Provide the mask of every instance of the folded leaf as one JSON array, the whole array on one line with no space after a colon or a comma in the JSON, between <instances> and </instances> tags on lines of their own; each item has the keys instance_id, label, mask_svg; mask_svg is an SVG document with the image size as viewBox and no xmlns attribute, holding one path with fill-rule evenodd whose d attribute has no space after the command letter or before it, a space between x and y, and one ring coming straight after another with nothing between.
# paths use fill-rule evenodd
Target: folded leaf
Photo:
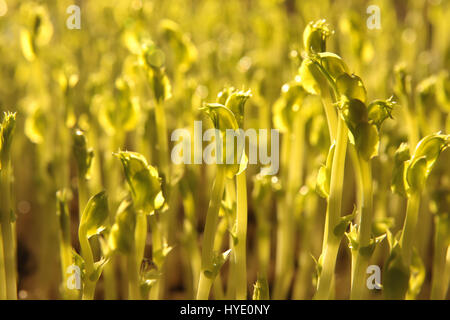
<instances>
[{"instance_id":1,"label":"folded leaf","mask_svg":"<svg viewBox=\"0 0 450 320\"><path fill-rule=\"evenodd\" d=\"M335 81L341 75L348 72L348 68L347 66L341 57L333 53L329 52L322 52L318 54L319 60L320 63L333 79Z\"/></svg>"},{"instance_id":2,"label":"folded leaf","mask_svg":"<svg viewBox=\"0 0 450 320\"><path fill-rule=\"evenodd\" d=\"M105 191L101 191L89 199L81 217L80 226L80 230L84 230L85 233L88 239L89 238L100 233L107 228L107 220L109 215L108 208L107 196Z\"/></svg>"},{"instance_id":3,"label":"folded leaf","mask_svg":"<svg viewBox=\"0 0 450 320\"><path fill-rule=\"evenodd\" d=\"M130 189L136 210L141 210L146 214L153 214L155 209L160 209L164 203L164 199L161 188L161 182L157 170L148 164L144 156L135 152L121 151L115 154L121 161L123 166L125 175Z\"/></svg>"},{"instance_id":4,"label":"folded leaf","mask_svg":"<svg viewBox=\"0 0 450 320\"><path fill-rule=\"evenodd\" d=\"M338 89L340 94L343 95L349 99L357 99L364 103L366 102L367 95L366 90L362 81L359 77L353 74L351 75L347 73L344 73L337 77L336 81L336 85Z\"/></svg>"},{"instance_id":5,"label":"folded leaf","mask_svg":"<svg viewBox=\"0 0 450 320\"><path fill-rule=\"evenodd\" d=\"M404 175L405 169L406 161L410 159L410 151L408 146L406 143L402 143L396 151L394 157L394 166L392 176L391 184L391 188L392 192L405 196L406 196L406 188Z\"/></svg>"}]
</instances>

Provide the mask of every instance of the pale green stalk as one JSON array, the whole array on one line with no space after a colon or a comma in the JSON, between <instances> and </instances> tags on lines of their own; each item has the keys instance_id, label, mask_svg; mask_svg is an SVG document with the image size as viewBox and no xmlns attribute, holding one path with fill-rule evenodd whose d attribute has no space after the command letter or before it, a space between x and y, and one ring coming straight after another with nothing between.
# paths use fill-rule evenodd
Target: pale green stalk
<instances>
[{"instance_id":1,"label":"pale green stalk","mask_svg":"<svg viewBox=\"0 0 450 320\"><path fill-rule=\"evenodd\" d=\"M65 299L73 299L77 296L72 293L74 291L67 288L67 279L68 281L67 273L68 269L72 264L72 247L68 244L64 242L60 242L60 255L63 280L63 289L65 297Z\"/></svg>"},{"instance_id":2,"label":"pale green stalk","mask_svg":"<svg viewBox=\"0 0 450 320\"><path fill-rule=\"evenodd\" d=\"M270 207L271 203L271 198L270 197L266 200L259 206L255 208L256 212L257 224L257 232L256 230L257 237L257 241L258 271L258 276L262 281L267 281L269 269L270 257L271 240L270 233L271 228L269 218L268 216L271 209Z\"/></svg>"},{"instance_id":3,"label":"pale green stalk","mask_svg":"<svg viewBox=\"0 0 450 320\"><path fill-rule=\"evenodd\" d=\"M170 196L170 177L169 154L169 149L167 133L167 125L165 112L163 103L156 100L155 107L155 120L157 136L157 149L159 170L162 174L162 186L164 197L169 204L172 204L172 200ZM169 205L169 209L161 219L160 218L159 224L162 228L158 232L160 239L156 240L154 235L154 230L159 228L156 224L156 220L152 230L152 234L153 242L158 241L160 244L163 236L166 239L171 239L175 231L174 230L175 224L170 221L175 211L173 209L171 205ZM164 279L162 276L153 286L150 290L150 297L157 299L161 293L161 289L164 288ZM168 272L163 272L165 276Z\"/></svg>"},{"instance_id":4,"label":"pale green stalk","mask_svg":"<svg viewBox=\"0 0 450 320\"><path fill-rule=\"evenodd\" d=\"M227 219L224 219L224 218L219 221L214 241L214 252L219 252L222 250L222 246L224 237L227 232L228 223ZM220 273L215 277L213 289L214 294L214 298L217 300L222 300L226 298L224 288L223 290L222 279ZM231 263L230 266L232 265Z\"/></svg>"},{"instance_id":5,"label":"pale green stalk","mask_svg":"<svg viewBox=\"0 0 450 320\"><path fill-rule=\"evenodd\" d=\"M414 240L417 227L418 216L420 207L420 191L414 191L409 197L408 199L406 216L404 225L400 240L400 245L402 249L403 262L404 262L407 269L409 269L411 262L412 257Z\"/></svg>"},{"instance_id":6,"label":"pale green stalk","mask_svg":"<svg viewBox=\"0 0 450 320\"><path fill-rule=\"evenodd\" d=\"M431 294L430 298L433 300L444 300L449 286L449 276L446 271L446 258L449 246L449 236L448 234L449 230L447 225L449 224L448 217L441 216L437 215L435 218L435 226L434 249L432 273L432 277Z\"/></svg>"},{"instance_id":7,"label":"pale green stalk","mask_svg":"<svg viewBox=\"0 0 450 320\"><path fill-rule=\"evenodd\" d=\"M0 300L6 300L7 296L6 280L5 267L4 252L3 245L3 241L1 229L0 230Z\"/></svg>"},{"instance_id":8,"label":"pale green stalk","mask_svg":"<svg viewBox=\"0 0 450 320\"><path fill-rule=\"evenodd\" d=\"M93 300L95 292L96 281L90 281L89 276L93 274L94 270L94 259L88 237L87 236L87 231L85 226L81 225L78 233L82 256L84 260L85 264L86 275L83 288L82 299L85 300Z\"/></svg>"},{"instance_id":9,"label":"pale green stalk","mask_svg":"<svg viewBox=\"0 0 450 320\"><path fill-rule=\"evenodd\" d=\"M88 189L87 182L86 178L80 175L78 177L78 196L79 216L79 221L81 221L81 217L83 212L83 209L86 205L88 201Z\"/></svg>"},{"instance_id":10,"label":"pale green stalk","mask_svg":"<svg viewBox=\"0 0 450 320\"><path fill-rule=\"evenodd\" d=\"M295 254L294 250L295 226L295 212L294 201L295 195L298 191L303 180L303 161L305 144L304 139L304 116L301 111L297 111L293 120L293 128L292 132L288 132L285 139L283 140L284 156L286 156L284 165L285 171L283 174L283 180L286 184L286 196L284 200L283 209L279 214L279 227L277 237L278 240L276 270L277 282L274 289L274 299L283 299L287 296L292 280L294 273L294 260Z\"/></svg>"},{"instance_id":11,"label":"pale green stalk","mask_svg":"<svg viewBox=\"0 0 450 320\"><path fill-rule=\"evenodd\" d=\"M213 279L206 277L208 276L204 273L213 269L214 254L213 250L214 242L214 238L216 230L218 215L224 189L225 175L225 168L219 165L217 169L217 172L206 217L206 220L203 239L202 258L202 263L197 294L197 300L204 300L208 299L210 290L212 285Z\"/></svg>"},{"instance_id":12,"label":"pale green stalk","mask_svg":"<svg viewBox=\"0 0 450 320\"><path fill-rule=\"evenodd\" d=\"M152 242L152 251L154 258L157 253L161 251L163 247L162 240L161 232L155 214L149 215L149 222L151 230ZM158 300L161 292L162 285L161 287L161 279L158 279L150 289L150 300ZM161 270L164 265L156 265Z\"/></svg>"},{"instance_id":13,"label":"pale green stalk","mask_svg":"<svg viewBox=\"0 0 450 320\"><path fill-rule=\"evenodd\" d=\"M330 141L332 142L336 140L338 121L335 109L332 95L331 91L327 90L325 90L322 95L322 99L325 113L327 121L329 131Z\"/></svg>"},{"instance_id":14,"label":"pale green stalk","mask_svg":"<svg viewBox=\"0 0 450 320\"><path fill-rule=\"evenodd\" d=\"M325 225L324 242L323 261L322 270L318 282L317 291L315 295L315 299L328 299L331 293L332 280L334 273L337 255L341 239L334 234L334 229L339 222L341 215L341 210L343 186L344 173L347 144L348 129L342 117L339 114L336 148L332 163L330 187Z\"/></svg>"},{"instance_id":15,"label":"pale green stalk","mask_svg":"<svg viewBox=\"0 0 450 320\"><path fill-rule=\"evenodd\" d=\"M306 200L304 218L302 225L305 226L300 230L301 244L301 249L298 258L298 268L293 291L293 299L298 300L307 299L311 298L308 295L311 289L311 275L313 274L314 262L311 256L313 249L313 244L314 238L311 236L315 233L314 229L318 200L317 196L310 196L308 195Z\"/></svg>"},{"instance_id":16,"label":"pale green stalk","mask_svg":"<svg viewBox=\"0 0 450 320\"><path fill-rule=\"evenodd\" d=\"M163 175L163 182L164 194L167 198L167 190L170 178L169 173L169 155L168 144L167 129L166 118L163 104L156 101L155 106L155 117L157 133L158 145L157 144L159 166L161 171Z\"/></svg>"},{"instance_id":17,"label":"pale green stalk","mask_svg":"<svg viewBox=\"0 0 450 320\"><path fill-rule=\"evenodd\" d=\"M107 152L107 159L109 159L106 164L107 168L106 180L107 188L112 196L110 197L111 209L109 212L109 219L111 226L114 222L115 214L117 208L118 200L120 196L119 188L115 188L115 186L121 183L119 165L112 156L110 152ZM103 273L103 280L105 296L105 300L116 300L118 297L118 285L123 287L126 285L118 283L115 273L116 273L116 268L120 268L122 266L118 263L118 259L122 259L122 257L112 256L109 262L104 266ZM120 149L123 144L124 138L123 134L117 130L111 140L111 147L114 152Z\"/></svg>"},{"instance_id":18,"label":"pale green stalk","mask_svg":"<svg viewBox=\"0 0 450 320\"><path fill-rule=\"evenodd\" d=\"M13 223L11 220L11 201L10 186L11 178L10 173L11 167L10 162L8 159L6 166L0 170L0 187L1 193L0 195L1 199L0 216L1 230L3 241L3 253L5 269L7 299L10 300L17 299L17 291L16 268L14 245L13 230L12 231Z\"/></svg>"},{"instance_id":19,"label":"pale green stalk","mask_svg":"<svg viewBox=\"0 0 450 320\"><path fill-rule=\"evenodd\" d=\"M201 267L201 256L199 248L198 249L195 215L195 206L193 197L190 191L183 195L183 201L185 216L185 231L187 239L186 248L187 246L188 259L191 266L192 288L193 295L197 291L198 279L200 273Z\"/></svg>"},{"instance_id":20,"label":"pale green stalk","mask_svg":"<svg viewBox=\"0 0 450 320\"><path fill-rule=\"evenodd\" d=\"M231 248L230 259L227 281L226 296L227 299L231 300L236 298L236 259L236 250L235 241L232 235L230 233L229 240L229 247ZM231 179L227 179L225 183L225 200L228 207L233 209L236 204L236 193L235 180ZM236 223L236 210L231 210L231 214L228 214L226 218L229 229L233 232L235 232Z\"/></svg>"},{"instance_id":21,"label":"pale green stalk","mask_svg":"<svg viewBox=\"0 0 450 320\"><path fill-rule=\"evenodd\" d=\"M247 260L246 251L247 229L247 198L246 175L246 170L236 176L237 196L236 194L237 202L237 215L236 213L237 223L236 233L237 239L237 243L235 247L236 253L236 276L235 280L236 284L236 299L241 300L247 299L247 281L246 258Z\"/></svg>"},{"instance_id":22,"label":"pale green stalk","mask_svg":"<svg viewBox=\"0 0 450 320\"><path fill-rule=\"evenodd\" d=\"M362 191L360 194L362 195L361 204L361 211L358 238L359 248L356 249L352 258L353 263L352 268L351 299L363 299L366 287L365 279L367 266L368 266L370 256L361 251L362 248L367 248L370 244L373 213L373 199L372 176L372 172L370 160L365 160L360 155L359 160L361 173Z\"/></svg>"},{"instance_id":23,"label":"pale green stalk","mask_svg":"<svg viewBox=\"0 0 450 320\"><path fill-rule=\"evenodd\" d=\"M78 295L78 291L68 288L67 282L69 278L67 273L69 268L73 263L72 254L72 250L70 232L70 218L65 198L60 199L57 195L57 206L60 206L57 210L59 222L59 248L62 279L63 281L61 290L63 294L63 299L77 299Z\"/></svg>"},{"instance_id":24,"label":"pale green stalk","mask_svg":"<svg viewBox=\"0 0 450 320\"><path fill-rule=\"evenodd\" d=\"M148 226L147 225L147 215L141 212L138 212L136 219L135 240L135 253L138 263L142 261L144 257L145 246L146 242Z\"/></svg>"},{"instance_id":25,"label":"pale green stalk","mask_svg":"<svg viewBox=\"0 0 450 320\"><path fill-rule=\"evenodd\" d=\"M134 247L132 251L132 252L128 253L127 256L127 271L129 283L128 292L128 296L130 300L141 300L140 290L139 283L139 269L137 257Z\"/></svg>"},{"instance_id":26,"label":"pale green stalk","mask_svg":"<svg viewBox=\"0 0 450 320\"><path fill-rule=\"evenodd\" d=\"M406 128L407 128L408 140L409 145L414 146L418 144L419 138L419 134L418 130L417 121L414 115L410 110L412 102L410 98L407 93L402 92L399 97L401 105L405 107L401 108L405 122Z\"/></svg>"},{"instance_id":27,"label":"pale green stalk","mask_svg":"<svg viewBox=\"0 0 450 320\"><path fill-rule=\"evenodd\" d=\"M83 259L85 260L86 274L89 275L94 271L94 260L91 246L90 245L89 240L86 235L86 231L84 227L80 226L79 231L79 240ZM79 221L81 221L82 211L86 205L88 201L87 181L85 177L79 175L78 180L78 195L79 217ZM91 281L86 277L85 282L83 289L82 300L91 300L94 298L96 282Z\"/></svg>"}]
</instances>

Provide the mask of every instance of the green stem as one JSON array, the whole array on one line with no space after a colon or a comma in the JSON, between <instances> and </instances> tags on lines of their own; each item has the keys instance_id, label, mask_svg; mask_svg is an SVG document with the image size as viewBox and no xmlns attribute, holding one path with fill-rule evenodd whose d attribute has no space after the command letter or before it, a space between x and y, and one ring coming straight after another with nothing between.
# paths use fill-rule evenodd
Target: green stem
<instances>
[{"instance_id":1,"label":"green stem","mask_svg":"<svg viewBox=\"0 0 450 320\"><path fill-rule=\"evenodd\" d=\"M0 300L6 300L7 298L6 275L5 272L4 247L3 249L3 239L1 229L0 230Z\"/></svg>"},{"instance_id":2,"label":"green stem","mask_svg":"<svg viewBox=\"0 0 450 320\"><path fill-rule=\"evenodd\" d=\"M217 229L215 236L214 243L214 251L217 252L221 251L224 238L225 234L228 233L228 223L227 219L221 219L218 224ZM234 283L229 281L228 286L232 286L233 290L225 295L225 291L224 291L222 283L222 279L219 272L214 281L214 287L213 285L214 293L214 298L217 300L222 300L227 298L227 296L233 297L234 293ZM230 264L229 275L233 273L230 272L232 266L235 264ZM233 245L231 250L235 250ZM230 240L230 244L234 241ZM233 180L228 180L231 182ZM198 278L199 274L196 277ZM233 275L234 277L234 272Z\"/></svg>"},{"instance_id":3,"label":"green stem","mask_svg":"<svg viewBox=\"0 0 450 320\"><path fill-rule=\"evenodd\" d=\"M223 290L222 280L220 276L218 275L214 280L214 284L213 288L214 298L216 300L223 300L225 299L224 288Z\"/></svg>"},{"instance_id":4,"label":"green stem","mask_svg":"<svg viewBox=\"0 0 450 320\"><path fill-rule=\"evenodd\" d=\"M137 257L133 249L133 252L129 253L127 256L127 270L129 282L129 289L128 291L130 300L139 300L141 299L140 294L139 281L139 277L138 279L139 272L137 260Z\"/></svg>"},{"instance_id":5,"label":"green stem","mask_svg":"<svg viewBox=\"0 0 450 320\"><path fill-rule=\"evenodd\" d=\"M139 263L143 260L147 235L147 228L148 230L147 221L147 215L141 212L140 211L137 215L136 221L135 238L135 253L137 262Z\"/></svg>"},{"instance_id":6,"label":"green stem","mask_svg":"<svg viewBox=\"0 0 450 320\"><path fill-rule=\"evenodd\" d=\"M11 165L8 160L7 165L0 170L0 183L1 201L0 216L1 230L3 241L3 254L5 267L5 271L7 295L7 299L12 300L16 300L17 298L16 265L15 260L14 241L12 227L11 215L10 174Z\"/></svg>"},{"instance_id":7,"label":"green stem","mask_svg":"<svg viewBox=\"0 0 450 320\"><path fill-rule=\"evenodd\" d=\"M448 274L446 274L446 258L449 245L449 237L448 233L450 230L450 222L448 214L444 214L435 216L435 230L434 247L433 266L432 275L431 300L444 300L446 297L446 291L448 290L449 282Z\"/></svg>"},{"instance_id":8,"label":"green stem","mask_svg":"<svg viewBox=\"0 0 450 320\"><path fill-rule=\"evenodd\" d=\"M300 300L309 299L309 293L311 289L311 281L310 281L314 266L311 254L314 250L314 238L311 236L316 232L314 231L317 206L318 200L316 196L312 196L306 195L304 214L299 228L301 245L301 249L297 260L298 262L298 266L296 278L293 291L293 300Z\"/></svg>"},{"instance_id":9,"label":"green stem","mask_svg":"<svg viewBox=\"0 0 450 320\"><path fill-rule=\"evenodd\" d=\"M420 191L415 191L409 196L408 200L406 216L403 229L400 240L400 245L402 249L403 261L408 269L410 267L413 250L413 246L417 224L418 217L420 205Z\"/></svg>"},{"instance_id":10,"label":"green stem","mask_svg":"<svg viewBox=\"0 0 450 320\"><path fill-rule=\"evenodd\" d=\"M359 247L352 258L353 262L352 270L351 299L361 299L364 297L365 287L365 280L366 271L370 257L361 250L368 247L370 244L373 213L373 200L372 173L370 161L368 161L359 156L359 161L361 173L362 192L359 193L362 195L361 204L361 211L358 236Z\"/></svg>"},{"instance_id":11,"label":"green stem","mask_svg":"<svg viewBox=\"0 0 450 320\"><path fill-rule=\"evenodd\" d=\"M231 300L236 298L236 254L235 236L236 226L236 185L235 180L231 179L227 179L225 183L225 191L224 200L228 208L232 208L231 212L226 216L226 220L228 229L234 232L234 236L230 233L228 238L229 246L231 250L229 260L230 261L229 266L227 278L226 299ZM221 249L221 247L217 247L218 243L217 240L220 235L219 233L222 226L221 220L218 227L216 233L214 250L218 253Z\"/></svg>"},{"instance_id":12,"label":"green stem","mask_svg":"<svg viewBox=\"0 0 450 320\"><path fill-rule=\"evenodd\" d=\"M111 210L109 210L109 224L114 224L115 213L116 213L120 197L120 188L115 188L114 186L121 184L119 163L112 157L110 152L104 152L105 162L105 166L108 173L105 180L106 188L109 192L109 201ZM104 266L102 274L103 274L104 296L105 300L116 300L118 297L118 290L123 289L125 292L126 283L118 281L115 276L116 270L122 268L118 260L124 258L116 256L111 256L109 262ZM110 149L108 151L112 150L116 151L122 149L124 138L124 134L116 131L116 132L110 139ZM117 123L116 127L120 126ZM95 141L96 139L91 139Z\"/></svg>"},{"instance_id":13,"label":"green stem","mask_svg":"<svg viewBox=\"0 0 450 320\"><path fill-rule=\"evenodd\" d=\"M65 243L61 243L60 246L60 253L63 282L62 287L63 285L63 290L64 298L67 299L76 299L78 295L78 291L74 292L76 290L70 289L67 287L67 283L68 279L67 272L69 268L72 264L72 248L69 244Z\"/></svg>"},{"instance_id":14,"label":"green stem","mask_svg":"<svg viewBox=\"0 0 450 320\"><path fill-rule=\"evenodd\" d=\"M167 129L166 118L163 104L157 102L155 105L155 119L157 131L158 147L157 146L158 154L159 165L163 176L163 185L165 196L167 196L167 187L169 179L169 157L168 144Z\"/></svg>"},{"instance_id":15,"label":"green stem","mask_svg":"<svg viewBox=\"0 0 450 320\"><path fill-rule=\"evenodd\" d=\"M331 173L330 190L328 201L324 238L326 242L323 254L323 264L321 273L319 279L315 299L328 299L330 295L332 280L334 273L337 255L341 238L337 237L334 233L334 229L338 223L341 216L341 209L343 186L345 163L347 144L348 129L342 117L339 114L338 127L338 131L336 143L336 148L333 160Z\"/></svg>"},{"instance_id":16,"label":"green stem","mask_svg":"<svg viewBox=\"0 0 450 320\"><path fill-rule=\"evenodd\" d=\"M205 272L212 271L213 267L214 254L213 249L218 216L224 189L225 177L225 168L219 165L217 169L217 174L215 180L207 213L203 239L203 244L201 262L201 270L197 294L197 300L208 300L210 290L213 280L205 275Z\"/></svg>"},{"instance_id":17,"label":"green stem","mask_svg":"<svg viewBox=\"0 0 450 320\"><path fill-rule=\"evenodd\" d=\"M58 220L59 224L59 248L61 268L62 279L63 279L61 291L64 299L78 299L78 291L69 288L67 282L69 278L67 273L69 268L72 264L72 251L70 231L70 218L68 208L66 204L66 199L57 199L57 212L59 212Z\"/></svg>"},{"instance_id":18,"label":"green stem","mask_svg":"<svg viewBox=\"0 0 450 320\"><path fill-rule=\"evenodd\" d=\"M330 141L335 141L337 132L338 121L336 113L335 108L333 105L333 101L332 97L331 92L327 91L323 93L323 97L322 99L324 107L326 117L328 125L329 133L330 137Z\"/></svg>"},{"instance_id":19,"label":"green stem","mask_svg":"<svg viewBox=\"0 0 450 320\"><path fill-rule=\"evenodd\" d=\"M96 282L90 280L89 278L94 272L94 259L88 237L87 236L87 231L85 226L81 225L78 233L81 250L81 253L85 263L85 268L86 272L85 277L85 281L83 289L82 300L91 300L94 298Z\"/></svg>"},{"instance_id":20,"label":"green stem","mask_svg":"<svg viewBox=\"0 0 450 320\"><path fill-rule=\"evenodd\" d=\"M406 128L407 126L408 141L410 146L414 146L418 144L419 138L419 134L418 130L417 121L414 115L411 111L412 105L412 100L407 93L402 93L400 96L400 102L405 107L401 108L405 120Z\"/></svg>"},{"instance_id":21,"label":"green stem","mask_svg":"<svg viewBox=\"0 0 450 320\"><path fill-rule=\"evenodd\" d=\"M270 194L260 208L255 208L256 212L257 224L257 237L258 263L259 277L263 280L267 280L269 270L271 241L270 236L270 230L271 230L269 218L269 213L271 201Z\"/></svg>"},{"instance_id":22,"label":"green stem","mask_svg":"<svg viewBox=\"0 0 450 320\"><path fill-rule=\"evenodd\" d=\"M169 205L169 211L160 219L159 223L162 230L158 230L160 239L161 242L161 236L169 240L173 237L175 224L171 223L171 219L174 215L172 203L173 199L170 196L170 174L168 137L166 116L163 103L156 100L155 107L155 118L157 133L157 140L158 162L162 176L162 187L164 196ZM161 288L164 288L164 284L165 278L160 278L151 289L150 296L157 299L160 294ZM166 264L160 266L161 270ZM153 229L152 234L153 236Z\"/></svg>"},{"instance_id":23,"label":"green stem","mask_svg":"<svg viewBox=\"0 0 450 320\"><path fill-rule=\"evenodd\" d=\"M78 178L78 197L79 217L79 221L81 221L81 217L84 209L88 201L88 192L87 181L85 177L79 175Z\"/></svg>"},{"instance_id":24,"label":"green stem","mask_svg":"<svg viewBox=\"0 0 450 320\"><path fill-rule=\"evenodd\" d=\"M237 192L237 228L236 233L237 237L236 254L236 279L235 277L236 285L236 299L241 300L247 299L247 283L246 260L247 221L247 198L246 175L246 171L244 171L236 176Z\"/></svg>"},{"instance_id":25,"label":"green stem","mask_svg":"<svg viewBox=\"0 0 450 320\"><path fill-rule=\"evenodd\" d=\"M86 280L83 289L82 300L92 300L94 299L95 289L96 283L92 281L88 280Z\"/></svg>"},{"instance_id":26,"label":"green stem","mask_svg":"<svg viewBox=\"0 0 450 320\"><path fill-rule=\"evenodd\" d=\"M154 258L161 252L162 248L162 239L161 234L155 214L149 215L149 222L151 230L152 242L152 254ZM161 278L154 283L150 290L150 299L155 300L159 298L161 287ZM162 263L155 262L159 271L163 269Z\"/></svg>"},{"instance_id":27,"label":"green stem","mask_svg":"<svg viewBox=\"0 0 450 320\"><path fill-rule=\"evenodd\" d=\"M190 266L190 276L186 280L190 278L188 287L192 289L191 290L190 296L195 296L196 288L198 284L198 277L200 273L201 265L200 251L198 247L197 240L196 222L195 215L195 204L193 196L191 190L186 189L184 192L181 192L185 216L184 221L184 233L186 238L185 247L188 258L188 262Z\"/></svg>"}]
</instances>

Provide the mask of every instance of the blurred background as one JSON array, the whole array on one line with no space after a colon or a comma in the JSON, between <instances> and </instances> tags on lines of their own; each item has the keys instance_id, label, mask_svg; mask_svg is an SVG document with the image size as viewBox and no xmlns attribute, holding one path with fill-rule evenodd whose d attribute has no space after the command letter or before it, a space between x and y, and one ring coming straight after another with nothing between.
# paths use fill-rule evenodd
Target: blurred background
<instances>
[{"instance_id":1,"label":"blurred background","mask_svg":"<svg viewBox=\"0 0 450 320\"><path fill-rule=\"evenodd\" d=\"M72 245L79 252L77 237L78 213L76 172L71 133L76 127L83 130L95 154L89 182L90 195L106 188L113 211L127 190L120 162L111 155L114 150L127 149L143 153L150 164L157 165L154 101L145 76L139 70L136 49L144 39L153 41L162 51L165 69L171 88L171 98L164 102L169 134L176 128L192 128L194 120L206 120L199 110L203 102L214 102L219 91L228 86L252 91L253 96L246 104L245 128L277 128L273 106L279 97L283 84L295 78L302 59L302 32L310 21L326 19L334 31L328 42L327 51L335 52L345 60L350 70L362 78L367 89L368 100L388 98L394 95L400 106L394 110L394 120L385 121L379 156L374 161L375 217L396 233L403 224L406 200L390 191L394 151L415 130L417 137L442 130L450 133L450 85L448 75L450 68L450 2L442 0L375 0L371 1L323 0L306 1L286 0L216 0L44 1L0 0L0 111L17 111L17 124L12 150L14 210L16 217L19 293L20 299L58 299L62 278L59 257L58 224L56 214L56 191L67 187L71 192ZM298 186L297 208L294 213L295 237L292 253L295 264L292 287L284 298L310 299L314 292L315 259L320 255L326 202L315 193L315 181L320 165L325 162L329 146L325 117L319 107L305 117L304 138L307 150L303 155L303 177ZM173 247L167 259L162 299L192 298L195 286L195 256L198 252L215 169L204 165L192 165L172 170L181 189L172 200L170 223L174 226L167 243ZM284 197L282 176L264 181L256 176L260 168L249 167L248 288L251 293L262 263L267 262L269 286L273 285L276 250L277 204ZM450 152L446 151L431 177L422 204L418 234L418 248L427 272L418 298L428 298L432 264L434 215L438 211L449 212L448 202L438 200L450 194ZM336 273L336 299L348 299L351 256L344 238L339 255ZM346 170L343 213L351 213L356 195L351 170ZM97 288L96 298L125 298L119 262L114 274L117 281L117 290L108 297L102 277ZM81 9L81 29L69 29L66 23L71 14L65 11L73 3ZM380 28L368 28L368 5L376 5L380 10ZM269 235L269 257L264 261L258 248L262 233ZM374 252L373 264L383 265L387 255L387 244L383 244ZM405 120L404 108L416 116L413 126ZM193 215L186 215L187 196L192 197ZM145 255L151 260L150 238ZM227 264L221 278L226 287ZM372 298L382 298L381 293L374 293ZM281 167L280 174L286 174L288 169Z\"/></svg>"}]
</instances>

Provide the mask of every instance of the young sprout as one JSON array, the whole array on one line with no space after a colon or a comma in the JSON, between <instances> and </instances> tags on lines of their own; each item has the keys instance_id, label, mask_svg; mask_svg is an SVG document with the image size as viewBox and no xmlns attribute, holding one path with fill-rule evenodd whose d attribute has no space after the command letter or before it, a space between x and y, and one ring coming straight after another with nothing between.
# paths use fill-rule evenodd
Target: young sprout
<instances>
[{"instance_id":1,"label":"young sprout","mask_svg":"<svg viewBox=\"0 0 450 320\"><path fill-rule=\"evenodd\" d=\"M337 78L348 70L347 66L340 57L332 53L326 52L321 52L317 53L308 53L307 57L302 62L299 72L302 84L306 91L312 94L321 95L323 99L330 133L331 142L336 145L335 147L331 169L327 211L325 225L325 229L323 250L321 260L323 261L321 273L319 277L315 299L328 299L332 293L332 284L337 255L341 237L335 235L333 231L338 224L341 218L341 209L344 173L348 136L348 129L346 125L342 114L342 110L338 108L338 116L334 107L341 99L341 95L337 86Z\"/></svg>"},{"instance_id":2,"label":"young sprout","mask_svg":"<svg viewBox=\"0 0 450 320\"><path fill-rule=\"evenodd\" d=\"M354 145L357 152L357 159L360 181L359 187L360 203L360 220L357 227L354 228L354 232L347 235L351 238L349 243L352 250L352 266L351 299L362 299L364 294L365 287L365 278L367 266L374 249L377 239L372 236L373 202L372 170L371 159L378 155L379 143L380 143L379 130L383 121L389 117L394 104L392 100L381 101L377 100L366 106L366 91L360 78L354 75L342 74L337 80L337 86L341 95L341 103L342 114L349 129L350 140Z\"/></svg>"},{"instance_id":3,"label":"young sprout","mask_svg":"<svg viewBox=\"0 0 450 320\"><path fill-rule=\"evenodd\" d=\"M15 221L15 215L12 203L11 186L12 177L11 154L11 148L13 136L16 124L16 113L4 113L2 122L0 124L0 211L1 236L3 252L1 253L0 258L5 266L1 265L0 272L4 272L5 282L0 285L5 287L0 292L6 293L6 299L17 299L16 260L16 246L14 236L13 226Z\"/></svg>"},{"instance_id":4,"label":"young sprout","mask_svg":"<svg viewBox=\"0 0 450 320\"><path fill-rule=\"evenodd\" d=\"M161 232L156 220L155 211L162 208L165 200L161 188L161 179L157 170L146 162L148 161L140 153L126 151L120 151L114 154L121 160L128 185L131 192L131 196L133 201L133 206L136 211L135 242L134 248L135 252L135 261L129 261L130 268L133 268L134 263L139 264L144 260L144 253L147 236L147 217L148 215L152 233L152 250L154 262L159 271L162 269L165 256L170 252L170 247L168 247L161 235ZM159 286L156 284L154 291L159 293ZM131 207L127 206L127 215L130 214ZM135 284L130 284L133 288L135 290ZM136 292L132 295L136 298Z\"/></svg>"},{"instance_id":5,"label":"young sprout","mask_svg":"<svg viewBox=\"0 0 450 320\"><path fill-rule=\"evenodd\" d=\"M83 300L92 300L94 296L96 284L100 276L104 266L108 261L109 257L104 257L99 261L95 262L94 257L89 240L93 236L101 234L107 227L109 214L106 192L102 191L90 198L82 214L78 231L78 235L81 249L81 255L84 261L85 269L85 278L82 297Z\"/></svg>"},{"instance_id":6,"label":"young sprout","mask_svg":"<svg viewBox=\"0 0 450 320\"><path fill-rule=\"evenodd\" d=\"M197 299L208 299L210 290L216 274L212 271L214 267L214 235L216 231L220 204L222 199L226 177L231 178L236 177L236 195L237 203L236 226L236 240L235 253L236 277L235 281L236 297L240 299L246 299L247 295L246 274L246 242L247 220L247 200L246 177L245 172L247 164L245 152L241 146L235 146L233 137L229 142L227 132L234 131L238 136L243 133L238 130L243 126L244 106L245 102L250 96L250 92L237 91L231 93L227 89L219 95L218 102L225 101L225 105L218 103L207 104L202 108L211 119L216 130L216 147L217 171L206 218L204 233L202 253L202 265L197 294Z\"/></svg>"},{"instance_id":7,"label":"young sprout","mask_svg":"<svg viewBox=\"0 0 450 320\"><path fill-rule=\"evenodd\" d=\"M147 74L150 83L151 83L155 104L155 116L157 136L158 141L157 145L158 155L158 163L161 171L163 182L163 188L166 194L170 175L169 169L169 156L166 117L163 104L164 102L172 97L172 91L170 83L165 71L165 55L152 41L142 43L140 60Z\"/></svg>"},{"instance_id":8,"label":"young sprout","mask_svg":"<svg viewBox=\"0 0 450 320\"><path fill-rule=\"evenodd\" d=\"M236 231L237 243L235 247L236 255L235 254L236 272L236 299L244 300L247 299L247 255L246 251L247 241L247 193L246 170L240 166L240 170L236 175L236 198L237 204L236 211ZM251 96L250 90L246 92L240 91L234 92L226 99L225 107L229 108L233 113L240 128L243 129L244 125L244 106L246 102ZM237 155L239 158L239 152L243 153L242 157L239 163L245 162L245 150L237 150Z\"/></svg>"},{"instance_id":9,"label":"young sprout","mask_svg":"<svg viewBox=\"0 0 450 320\"><path fill-rule=\"evenodd\" d=\"M400 146L396 154L396 167L394 171L392 190L406 194L408 201L406 215L400 239L394 241L388 261L386 261L384 283L384 291L386 298L393 299L403 299L412 288L412 275L411 268L418 264L417 261L419 258L417 252L413 246L414 242L414 236L416 232L420 203L420 197L426 185L426 181L440 154L443 150L450 146L450 136L437 133L426 136L418 143L411 158L405 145Z\"/></svg>"}]
</instances>

